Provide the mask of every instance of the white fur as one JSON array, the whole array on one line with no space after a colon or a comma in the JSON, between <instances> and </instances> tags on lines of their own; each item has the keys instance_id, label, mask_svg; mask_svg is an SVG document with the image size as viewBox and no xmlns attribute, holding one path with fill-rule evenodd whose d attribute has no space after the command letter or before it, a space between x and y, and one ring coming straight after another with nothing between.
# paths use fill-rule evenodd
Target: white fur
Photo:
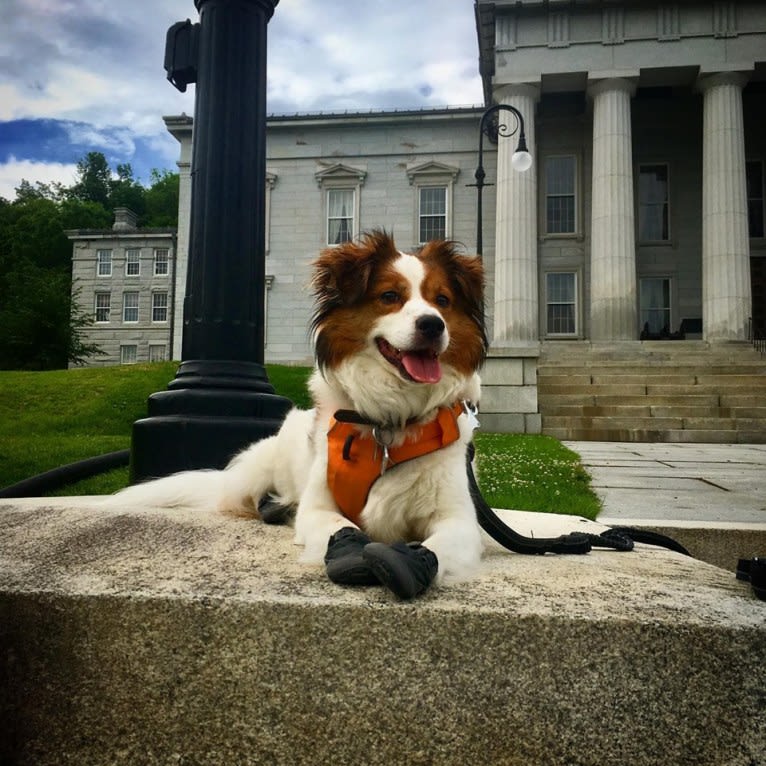
<instances>
[{"instance_id":1,"label":"white fur","mask_svg":"<svg viewBox=\"0 0 766 766\"><path fill-rule=\"evenodd\" d=\"M373 326L365 349L332 369L315 372L309 384L317 407L309 411L292 410L277 435L254 444L234 458L224 471L192 471L131 487L116 495L113 502L173 506L182 505L238 513L255 511L262 496L272 492L285 504L296 506L295 537L304 549L302 561L321 564L330 536L340 528L354 525L340 513L327 484L327 429L332 415L339 408L358 410L374 421L404 424L413 419L423 423L433 419L438 408L462 400L478 403L481 383L476 373L466 376L443 364L442 380L432 385L404 380L394 366L383 358L375 345L375 337L382 336L397 348L407 348L413 341L415 320L424 314L441 314L419 294L424 271L420 260L404 254L395 264L412 285L411 297L399 311L386 314ZM452 445L388 470L372 487L360 520L363 528L372 539L388 543L400 540L419 540L439 558L438 581L464 579L473 574L481 559L482 541L466 478L466 448L472 437L468 416L459 416L460 439ZM449 343L449 334L445 332L443 348ZM397 435L399 442L405 438L403 431Z\"/></svg>"}]
</instances>

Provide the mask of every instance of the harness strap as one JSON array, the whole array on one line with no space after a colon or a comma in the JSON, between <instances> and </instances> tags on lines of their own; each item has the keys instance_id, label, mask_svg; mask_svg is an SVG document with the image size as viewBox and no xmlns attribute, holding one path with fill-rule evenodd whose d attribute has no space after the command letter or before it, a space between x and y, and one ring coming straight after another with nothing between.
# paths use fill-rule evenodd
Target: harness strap
<instances>
[{"instance_id":1,"label":"harness strap","mask_svg":"<svg viewBox=\"0 0 766 766\"><path fill-rule=\"evenodd\" d=\"M464 411L463 404L457 401L453 406L440 408L435 419L422 425L413 425L408 428L409 434L402 444L393 446L384 442L385 428L374 427L373 432L377 437L359 431L356 425L373 425L353 411L343 410L336 412L330 423L328 434L328 460L327 477L328 485L341 512L350 520L357 525L373 484L386 470L443 448L457 441L460 435L457 419Z\"/></svg>"}]
</instances>

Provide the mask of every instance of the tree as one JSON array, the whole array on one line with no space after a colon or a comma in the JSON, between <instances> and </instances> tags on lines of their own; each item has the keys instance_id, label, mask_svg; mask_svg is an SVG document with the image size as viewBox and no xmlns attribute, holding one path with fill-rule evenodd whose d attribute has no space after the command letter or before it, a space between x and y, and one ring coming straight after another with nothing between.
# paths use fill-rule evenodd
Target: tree
<instances>
[{"instance_id":1,"label":"tree","mask_svg":"<svg viewBox=\"0 0 766 766\"><path fill-rule=\"evenodd\" d=\"M100 152L90 152L77 163L77 181L68 191L69 197L82 201L87 201L99 203L107 209L112 210L110 197L111 193L112 172L104 155Z\"/></svg>"},{"instance_id":2,"label":"tree","mask_svg":"<svg viewBox=\"0 0 766 766\"><path fill-rule=\"evenodd\" d=\"M162 171L153 168L151 175L151 183L150 188L146 190L145 195L146 208L142 225L149 227L177 227L179 198L179 174L170 172L166 170Z\"/></svg>"},{"instance_id":3,"label":"tree","mask_svg":"<svg viewBox=\"0 0 766 766\"><path fill-rule=\"evenodd\" d=\"M81 363L89 356L100 352L97 346L85 344L82 338L82 330L93 320L78 307L71 289L71 276L63 269L46 269L24 260L5 277L5 294L0 309L0 369L19 369L38 370L64 368L68 362Z\"/></svg>"}]
</instances>

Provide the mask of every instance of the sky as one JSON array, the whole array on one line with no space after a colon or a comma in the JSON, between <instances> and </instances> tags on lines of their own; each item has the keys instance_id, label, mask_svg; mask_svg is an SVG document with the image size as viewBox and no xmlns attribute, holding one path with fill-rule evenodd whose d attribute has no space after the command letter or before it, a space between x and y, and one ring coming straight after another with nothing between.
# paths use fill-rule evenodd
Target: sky
<instances>
[{"instance_id":1,"label":"sky","mask_svg":"<svg viewBox=\"0 0 766 766\"><path fill-rule=\"evenodd\" d=\"M114 170L118 163L130 163L137 179L148 185L152 168L175 171L179 144L165 129L163 115L194 114L194 84L182 94L167 81L164 66L165 35L175 21L200 20L193 0L3 0L0 30L0 196L12 200L21 181L74 183L77 161L91 151L101 151ZM281 114L478 105L483 101L472 0L281 0L268 26L267 112Z\"/></svg>"}]
</instances>

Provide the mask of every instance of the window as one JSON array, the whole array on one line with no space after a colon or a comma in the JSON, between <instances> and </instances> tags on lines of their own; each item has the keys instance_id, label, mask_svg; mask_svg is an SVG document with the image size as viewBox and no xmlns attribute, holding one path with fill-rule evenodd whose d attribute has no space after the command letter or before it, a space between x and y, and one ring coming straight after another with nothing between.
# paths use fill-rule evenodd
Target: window
<instances>
[{"instance_id":1,"label":"window","mask_svg":"<svg viewBox=\"0 0 766 766\"><path fill-rule=\"evenodd\" d=\"M110 313L111 297L110 293L95 293L95 321L98 323L105 323L110 321Z\"/></svg>"},{"instance_id":2,"label":"window","mask_svg":"<svg viewBox=\"0 0 766 766\"><path fill-rule=\"evenodd\" d=\"M748 214L749 234L750 238L764 238L764 199L763 164L759 161L747 161L746 166L746 177L748 208Z\"/></svg>"},{"instance_id":3,"label":"window","mask_svg":"<svg viewBox=\"0 0 766 766\"><path fill-rule=\"evenodd\" d=\"M167 360L167 350L165 344L151 344L149 347L149 362L159 362Z\"/></svg>"},{"instance_id":4,"label":"window","mask_svg":"<svg viewBox=\"0 0 766 766\"><path fill-rule=\"evenodd\" d=\"M447 187L441 186L425 186L419 188L419 243L422 244L430 240L446 238L447 226Z\"/></svg>"},{"instance_id":5,"label":"window","mask_svg":"<svg viewBox=\"0 0 766 766\"><path fill-rule=\"evenodd\" d=\"M573 272L558 272L554 273L547 273L545 285L546 293L546 335L577 335L577 304L576 300L577 290L577 275Z\"/></svg>"},{"instance_id":6,"label":"window","mask_svg":"<svg viewBox=\"0 0 766 766\"><path fill-rule=\"evenodd\" d=\"M650 277L640 279L640 319L642 336L666 336L670 334L671 322L670 289L670 279L663 277Z\"/></svg>"},{"instance_id":7,"label":"window","mask_svg":"<svg viewBox=\"0 0 766 766\"><path fill-rule=\"evenodd\" d=\"M140 276L140 249L126 249L125 274L127 276Z\"/></svg>"},{"instance_id":8,"label":"window","mask_svg":"<svg viewBox=\"0 0 766 766\"><path fill-rule=\"evenodd\" d=\"M139 293L132 291L123 293L123 322L130 323L138 322L139 316Z\"/></svg>"},{"instance_id":9,"label":"window","mask_svg":"<svg viewBox=\"0 0 766 766\"><path fill-rule=\"evenodd\" d=\"M576 221L576 160L574 156L553 156L545 158L545 234L573 234L577 232Z\"/></svg>"},{"instance_id":10,"label":"window","mask_svg":"<svg viewBox=\"0 0 766 766\"><path fill-rule=\"evenodd\" d=\"M327 245L337 245L352 239L354 230L354 189L329 189L327 193Z\"/></svg>"},{"instance_id":11,"label":"window","mask_svg":"<svg viewBox=\"0 0 766 766\"><path fill-rule=\"evenodd\" d=\"M156 292L152 294L152 322L163 322L167 321L168 315L168 296L167 292Z\"/></svg>"},{"instance_id":12,"label":"window","mask_svg":"<svg viewBox=\"0 0 766 766\"><path fill-rule=\"evenodd\" d=\"M414 187L414 229L416 240L420 245L434 239L449 239L452 235L452 213L453 188L461 168L430 160L407 166L406 171L410 185Z\"/></svg>"},{"instance_id":13,"label":"window","mask_svg":"<svg viewBox=\"0 0 766 766\"><path fill-rule=\"evenodd\" d=\"M367 174L366 169L339 163L328 165L321 163L323 167L314 174L322 194L322 215L327 224L322 239L329 245L337 245L354 238L359 231L361 190Z\"/></svg>"},{"instance_id":14,"label":"window","mask_svg":"<svg viewBox=\"0 0 766 766\"><path fill-rule=\"evenodd\" d=\"M664 164L639 165L639 209L638 213L639 241L646 242L669 241L669 229L668 192L669 186L668 166Z\"/></svg>"},{"instance_id":15,"label":"window","mask_svg":"<svg viewBox=\"0 0 766 766\"><path fill-rule=\"evenodd\" d=\"M102 277L107 277L112 275L112 250L97 250L97 276Z\"/></svg>"},{"instance_id":16,"label":"window","mask_svg":"<svg viewBox=\"0 0 766 766\"><path fill-rule=\"evenodd\" d=\"M169 271L169 250L166 248L162 248L154 250L154 276L167 276Z\"/></svg>"},{"instance_id":17,"label":"window","mask_svg":"<svg viewBox=\"0 0 766 766\"><path fill-rule=\"evenodd\" d=\"M120 364L135 364L137 360L137 345L120 345Z\"/></svg>"}]
</instances>

